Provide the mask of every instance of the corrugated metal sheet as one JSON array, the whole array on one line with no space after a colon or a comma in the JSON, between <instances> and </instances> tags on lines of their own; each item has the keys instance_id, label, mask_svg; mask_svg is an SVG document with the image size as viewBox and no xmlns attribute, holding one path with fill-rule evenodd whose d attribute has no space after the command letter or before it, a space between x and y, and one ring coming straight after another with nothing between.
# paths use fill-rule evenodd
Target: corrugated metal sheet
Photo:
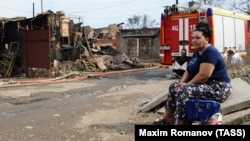
<instances>
[{"instance_id":1,"label":"corrugated metal sheet","mask_svg":"<svg viewBox=\"0 0 250 141\"><path fill-rule=\"evenodd\" d=\"M50 40L50 34L49 29L44 29L46 30L28 30L26 34L27 44L26 48L27 52L27 70L30 68L43 68L49 70L51 70L51 61L50 57L51 53L50 47L51 49Z\"/></svg>"}]
</instances>

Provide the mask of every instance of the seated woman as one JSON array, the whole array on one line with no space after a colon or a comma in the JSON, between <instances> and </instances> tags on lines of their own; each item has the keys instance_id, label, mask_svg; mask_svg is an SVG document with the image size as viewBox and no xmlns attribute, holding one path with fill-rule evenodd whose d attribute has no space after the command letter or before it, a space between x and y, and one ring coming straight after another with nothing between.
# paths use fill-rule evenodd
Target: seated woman
<instances>
[{"instance_id":1,"label":"seated woman","mask_svg":"<svg viewBox=\"0 0 250 141\"><path fill-rule=\"evenodd\" d=\"M196 50L193 55L192 58L188 64L187 68L182 77L179 81L172 83L169 87L169 93L168 98L166 102L164 116L154 122L163 122L167 123L173 121L177 125L185 124L186 112L185 106L185 102L189 99L193 99L212 100L221 103L228 99L228 98L232 92L232 88L226 66L225 62L221 54L214 46L210 44L210 40L212 32L209 24L204 22L200 22L196 27L192 34L192 43Z\"/></svg>"}]
</instances>

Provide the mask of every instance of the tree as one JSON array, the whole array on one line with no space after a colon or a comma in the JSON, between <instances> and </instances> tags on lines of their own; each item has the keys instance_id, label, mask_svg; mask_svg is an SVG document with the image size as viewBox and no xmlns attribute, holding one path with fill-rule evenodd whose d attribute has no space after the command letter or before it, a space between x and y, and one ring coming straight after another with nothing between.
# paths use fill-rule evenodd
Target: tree
<instances>
[{"instance_id":1,"label":"tree","mask_svg":"<svg viewBox=\"0 0 250 141\"><path fill-rule=\"evenodd\" d=\"M231 4L232 9L234 9L240 12L244 13L248 15L250 15L250 0L233 0L233 2Z\"/></svg>"},{"instance_id":2,"label":"tree","mask_svg":"<svg viewBox=\"0 0 250 141\"><path fill-rule=\"evenodd\" d=\"M250 15L250 0L232 0L228 1L228 0L227 1L223 0L199 0L200 3L201 1L201 3L217 7L219 7L232 10L247 14L248 15Z\"/></svg>"},{"instance_id":3,"label":"tree","mask_svg":"<svg viewBox=\"0 0 250 141\"><path fill-rule=\"evenodd\" d=\"M148 16L146 15L141 16L139 15L135 15L131 18L129 18L128 17L127 22L125 25L126 28L129 29L133 29L148 28L153 27L160 24L156 23L156 20L150 20Z\"/></svg>"},{"instance_id":4,"label":"tree","mask_svg":"<svg viewBox=\"0 0 250 141\"><path fill-rule=\"evenodd\" d=\"M226 0L199 0L200 3L213 6L216 7L224 7L221 5L224 5L225 1ZM227 0L227 2L228 2L228 1Z\"/></svg>"}]
</instances>

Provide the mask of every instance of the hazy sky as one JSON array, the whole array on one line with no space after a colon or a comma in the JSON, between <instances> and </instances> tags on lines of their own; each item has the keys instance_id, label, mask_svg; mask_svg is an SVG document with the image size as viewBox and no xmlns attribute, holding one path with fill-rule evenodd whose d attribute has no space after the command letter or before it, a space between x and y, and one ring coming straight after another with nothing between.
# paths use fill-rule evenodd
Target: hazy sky
<instances>
[{"instance_id":1,"label":"hazy sky","mask_svg":"<svg viewBox=\"0 0 250 141\"><path fill-rule=\"evenodd\" d=\"M156 20L159 24L161 14L164 10L163 6L175 4L176 0L0 0L1 3L0 8L0 17L5 17L10 18L14 17L21 16L28 18L33 17L33 3L34 5L34 10L35 16L42 11L52 10L54 12L63 10L65 12L66 16L71 17L76 19L80 17L82 19L83 25L88 25L94 28L105 27L111 24L117 24L122 22L127 23L127 19L134 16L134 15L138 15L143 16L144 14L148 15L150 20ZM182 2L187 0L179 0L179 6Z\"/></svg>"}]
</instances>

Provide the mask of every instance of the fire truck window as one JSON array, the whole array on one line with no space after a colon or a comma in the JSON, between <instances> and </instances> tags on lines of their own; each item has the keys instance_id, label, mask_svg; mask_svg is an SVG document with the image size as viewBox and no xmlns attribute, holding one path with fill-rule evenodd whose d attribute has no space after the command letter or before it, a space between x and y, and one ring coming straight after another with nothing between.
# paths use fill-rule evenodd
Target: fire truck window
<instances>
[{"instance_id":1,"label":"fire truck window","mask_svg":"<svg viewBox=\"0 0 250 141\"><path fill-rule=\"evenodd\" d=\"M186 40L182 40L178 42L180 43L178 44L183 45L188 45L188 41Z\"/></svg>"}]
</instances>

